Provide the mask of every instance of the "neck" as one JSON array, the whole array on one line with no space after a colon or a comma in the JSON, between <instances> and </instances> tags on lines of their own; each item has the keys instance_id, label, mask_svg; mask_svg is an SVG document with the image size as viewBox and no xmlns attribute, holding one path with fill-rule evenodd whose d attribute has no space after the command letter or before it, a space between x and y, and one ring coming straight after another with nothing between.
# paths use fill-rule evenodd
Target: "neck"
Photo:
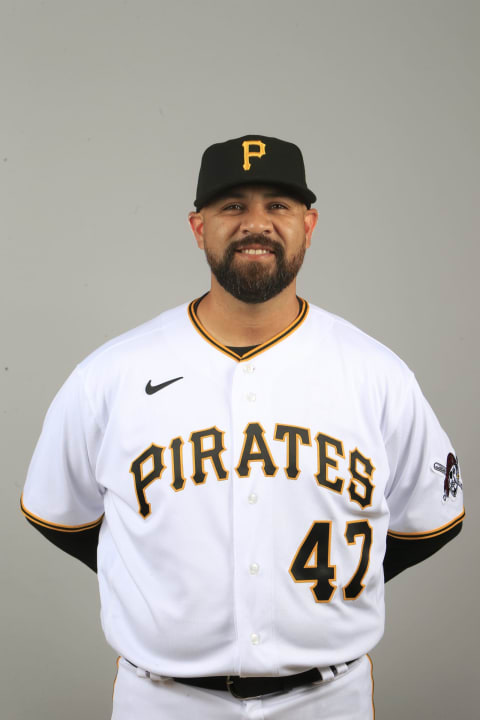
<instances>
[{"instance_id":1,"label":"neck","mask_svg":"<svg viewBox=\"0 0 480 720\"><path fill-rule=\"evenodd\" d=\"M198 307L197 312L200 321L207 331L219 342L227 346L244 346L257 345L265 342L282 331L293 322L298 314L298 302L296 296L295 282L269 301L255 304L245 303L236 299L222 288L213 276L210 292L203 299Z\"/></svg>"}]
</instances>

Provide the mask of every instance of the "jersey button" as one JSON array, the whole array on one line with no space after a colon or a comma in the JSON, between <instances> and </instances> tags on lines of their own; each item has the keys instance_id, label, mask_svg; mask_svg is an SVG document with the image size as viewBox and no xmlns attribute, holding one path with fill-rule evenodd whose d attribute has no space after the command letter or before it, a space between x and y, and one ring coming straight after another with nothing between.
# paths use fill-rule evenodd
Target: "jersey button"
<instances>
[{"instance_id":1,"label":"jersey button","mask_svg":"<svg viewBox=\"0 0 480 720\"><path fill-rule=\"evenodd\" d=\"M251 563L249 567L250 573L251 575L255 575L259 573L260 567L258 563Z\"/></svg>"},{"instance_id":2,"label":"jersey button","mask_svg":"<svg viewBox=\"0 0 480 720\"><path fill-rule=\"evenodd\" d=\"M245 364L244 363L243 368L244 373L250 374L254 372L256 367L250 364Z\"/></svg>"},{"instance_id":3,"label":"jersey button","mask_svg":"<svg viewBox=\"0 0 480 720\"><path fill-rule=\"evenodd\" d=\"M256 493L252 493L248 496L248 500L249 504L255 504L257 503L258 497Z\"/></svg>"},{"instance_id":4,"label":"jersey button","mask_svg":"<svg viewBox=\"0 0 480 720\"><path fill-rule=\"evenodd\" d=\"M252 645L258 645L260 642L260 636L256 633L252 633L250 637L250 638Z\"/></svg>"},{"instance_id":5,"label":"jersey button","mask_svg":"<svg viewBox=\"0 0 480 720\"><path fill-rule=\"evenodd\" d=\"M246 397L249 402L255 402L256 400L256 394L252 392L249 392Z\"/></svg>"}]
</instances>

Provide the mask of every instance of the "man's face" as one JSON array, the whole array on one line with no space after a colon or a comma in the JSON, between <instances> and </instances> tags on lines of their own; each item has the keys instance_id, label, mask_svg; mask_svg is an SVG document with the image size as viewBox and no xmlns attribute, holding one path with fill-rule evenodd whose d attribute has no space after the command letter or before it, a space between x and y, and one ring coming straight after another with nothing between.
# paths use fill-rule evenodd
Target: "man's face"
<instances>
[{"instance_id":1,"label":"man's face","mask_svg":"<svg viewBox=\"0 0 480 720\"><path fill-rule=\"evenodd\" d=\"M241 186L230 191L204 208L198 213L191 213L190 222L200 248L204 249L206 257L215 278L222 287L237 299L247 303L262 303L274 297L293 282L302 264L317 217L316 210L307 210L306 206L277 188L265 186Z\"/></svg>"}]
</instances>

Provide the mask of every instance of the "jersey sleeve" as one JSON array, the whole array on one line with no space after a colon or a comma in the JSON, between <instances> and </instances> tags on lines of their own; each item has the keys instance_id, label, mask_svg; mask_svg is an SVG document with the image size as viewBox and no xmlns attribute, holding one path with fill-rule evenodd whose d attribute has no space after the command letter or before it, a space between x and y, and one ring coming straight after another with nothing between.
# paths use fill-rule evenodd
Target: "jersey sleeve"
<instances>
[{"instance_id":1,"label":"jersey sleeve","mask_svg":"<svg viewBox=\"0 0 480 720\"><path fill-rule=\"evenodd\" d=\"M450 441L422 393L414 376L410 373L408 381L403 389L399 412L389 412L392 419L390 433L386 441L386 446L390 470L390 479L385 492L390 514L387 548L386 580L392 577L403 569L428 557L459 532L464 517L463 488L458 459Z\"/></svg>"},{"instance_id":2,"label":"jersey sleeve","mask_svg":"<svg viewBox=\"0 0 480 720\"><path fill-rule=\"evenodd\" d=\"M87 539L90 546L92 537L101 524L103 516L103 489L95 480L95 465L102 437L102 431L94 416L87 397L80 372L77 368L71 375L57 394L46 415L42 430L30 464L21 501L21 508L26 518L50 540L72 554L79 557L78 548L82 543L81 538ZM70 548L77 548L73 553Z\"/></svg>"}]
</instances>

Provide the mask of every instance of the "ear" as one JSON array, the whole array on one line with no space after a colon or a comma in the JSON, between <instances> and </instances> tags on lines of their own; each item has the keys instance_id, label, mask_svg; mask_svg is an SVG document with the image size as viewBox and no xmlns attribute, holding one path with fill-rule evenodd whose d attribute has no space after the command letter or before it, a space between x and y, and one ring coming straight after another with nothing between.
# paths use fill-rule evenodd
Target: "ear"
<instances>
[{"instance_id":1,"label":"ear","mask_svg":"<svg viewBox=\"0 0 480 720\"><path fill-rule=\"evenodd\" d=\"M306 247L309 248L311 244L311 239L313 232L318 220L318 212L315 208L305 209L304 220L304 225L306 240Z\"/></svg>"},{"instance_id":2,"label":"ear","mask_svg":"<svg viewBox=\"0 0 480 720\"><path fill-rule=\"evenodd\" d=\"M201 212L195 212L191 211L188 216L188 221L190 225L192 231L195 237L198 248L204 250L204 220L203 216Z\"/></svg>"}]
</instances>

